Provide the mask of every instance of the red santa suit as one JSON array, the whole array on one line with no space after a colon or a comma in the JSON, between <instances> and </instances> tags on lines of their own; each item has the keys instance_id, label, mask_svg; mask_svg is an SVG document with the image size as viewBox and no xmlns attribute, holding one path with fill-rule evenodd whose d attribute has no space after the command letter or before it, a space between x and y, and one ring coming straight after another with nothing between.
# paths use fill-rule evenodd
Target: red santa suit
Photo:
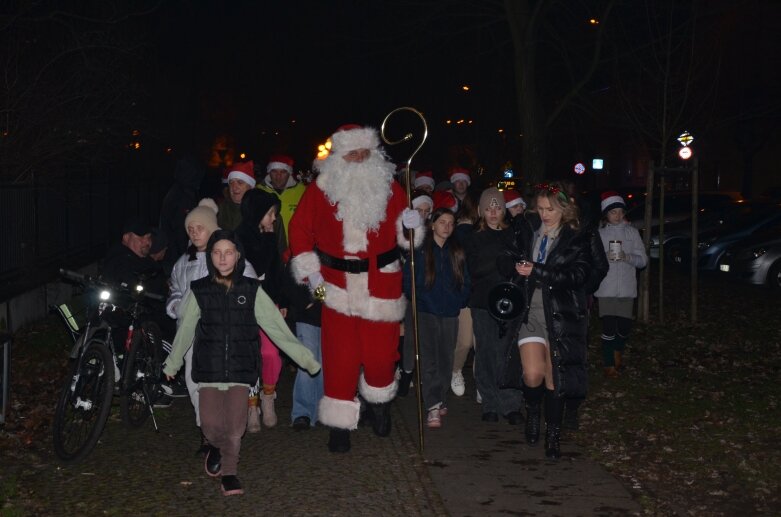
<instances>
[{"instance_id":1,"label":"red santa suit","mask_svg":"<svg viewBox=\"0 0 781 517\"><path fill-rule=\"evenodd\" d=\"M371 404L390 402L396 395L395 364L398 359L399 322L404 318L406 300L402 292L402 272L397 245L409 248L401 222L402 213L408 204L402 188L392 179L394 168L381 153L376 130L359 128L335 132L329 164L315 162L315 167L321 170L318 180L307 188L290 223L289 234L293 273L297 281L304 283L314 272L322 275L325 287L321 340L325 395L319 405L318 420L329 427L340 429L356 429L361 405L356 397L356 390ZM339 167L350 165L342 160L342 154L353 149L371 149L373 166L365 174L383 174L383 180L373 179L374 188L364 196L352 193L348 199L338 198L339 183L329 181L340 174ZM415 241L422 240L424 232L417 231ZM361 181L362 173L355 176L355 181Z\"/></svg>"}]
</instances>

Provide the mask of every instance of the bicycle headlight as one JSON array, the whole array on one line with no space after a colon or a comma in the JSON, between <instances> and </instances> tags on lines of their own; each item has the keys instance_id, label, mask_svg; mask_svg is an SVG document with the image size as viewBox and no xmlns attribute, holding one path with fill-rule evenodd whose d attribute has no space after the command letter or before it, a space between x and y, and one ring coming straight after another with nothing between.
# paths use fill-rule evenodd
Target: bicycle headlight
<instances>
[{"instance_id":1,"label":"bicycle headlight","mask_svg":"<svg viewBox=\"0 0 781 517\"><path fill-rule=\"evenodd\" d=\"M110 291L106 290L102 290L101 292L100 290L99 296L100 300L105 301L109 300L111 295Z\"/></svg>"}]
</instances>

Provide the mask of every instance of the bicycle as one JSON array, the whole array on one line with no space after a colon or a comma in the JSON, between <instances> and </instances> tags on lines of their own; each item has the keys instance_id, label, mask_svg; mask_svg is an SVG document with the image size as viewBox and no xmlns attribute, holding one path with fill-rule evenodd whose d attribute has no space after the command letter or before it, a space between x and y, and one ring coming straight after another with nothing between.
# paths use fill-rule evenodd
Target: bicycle
<instances>
[{"instance_id":1,"label":"bicycle","mask_svg":"<svg viewBox=\"0 0 781 517\"><path fill-rule=\"evenodd\" d=\"M141 283L135 289L113 286L98 279L71 271L59 270L62 277L84 288L86 303L86 321L80 326L67 303L52 308L62 317L73 341L70 356L72 360L71 369L57 403L53 424L54 451L61 460L74 463L82 460L91 453L101 435L110 414L113 395L119 395L121 420L129 427L140 427L151 415L155 431L159 431L153 409L153 397L158 394L162 378L162 343L160 330L154 322L142 319L149 312L144 302L148 299L163 300L162 296L144 292ZM127 328L124 344L117 344L112 337L112 329Z\"/></svg>"}]
</instances>

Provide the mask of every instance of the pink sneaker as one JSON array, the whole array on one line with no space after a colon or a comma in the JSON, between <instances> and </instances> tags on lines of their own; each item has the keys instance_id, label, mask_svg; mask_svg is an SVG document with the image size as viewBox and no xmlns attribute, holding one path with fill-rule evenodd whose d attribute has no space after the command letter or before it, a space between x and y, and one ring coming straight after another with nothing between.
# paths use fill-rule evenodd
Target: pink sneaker
<instances>
[{"instance_id":1,"label":"pink sneaker","mask_svg":"<svg viewBox=\"0 0 781 517\"><path fill-rule=\"evenodd\" d=\"M440 407L439 410L440 417L443 417L447 415L448 413L448 408L446 407Z\"/></svg>"},{"instance_id":2,"label":"pink sneaker","mask_svg":"<svg viewBox=\"0 0 781 517\"><path fill-rule=\"evenodd\" d=\"M427 420L427 424L426 424L428 428L441 428L441 423L440 410L436 408L429 410Z\"/></svg>"}]
</instances>

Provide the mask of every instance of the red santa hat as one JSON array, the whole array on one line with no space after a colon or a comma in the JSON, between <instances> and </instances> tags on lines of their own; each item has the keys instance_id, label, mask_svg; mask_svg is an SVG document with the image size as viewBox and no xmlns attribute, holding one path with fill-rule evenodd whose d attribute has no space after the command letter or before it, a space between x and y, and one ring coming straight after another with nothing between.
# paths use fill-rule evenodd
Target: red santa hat
<instances>
[{"instance_id":1,"label":"red santa hat","mask_svg":"<svg viewBox=\"0 0 781 517\"><path fill-rule=\"evenodd\" d=\"M228 175L230 171L230 169L226 167L226 168L223 169L222 174L222 179L221 177L222 183L223 185L227 185L229 180L228 179Z\"/></svg>"},{"instance_id":2,"label":"red santa hat","mask_svg":"<svg viewBox=\"0 0 781 517\"><path fill-rule=\"evenodd\" d=\"M435 183L432 171L426 171L417 173L415 178L414 185L415 188L419 188L423 186L429 186L433 190Z\"/></svg>"},{"instance_id":3,"label":"red santa hat","mask_svg":"<svg viewBox=\"0 0 781 517\"><path fill-rule=\"evenodd\" d=\"M274 169L279 169L287 171L290 174L292 174L294 162L292 158L286 155L278 154L280 155L272 155L269 159L266 170L267 173Z\"/></svg>"},{"instance_id":4,"label":"red santa hat","mask_svg":"<svg viewBox=\"0 0 781 517\"><path fill-rule=\"evenodd\" d=\"M427 203L433 209L434 204L433 200L425 191L417 190L412 194L412 198L411 203L413 208L419 208L422 204Z\"/></svg>"},{"instance_id":5,"label":"red santa hat","mask_svg":"<svg viewBox=\"0 0 781 517\"><path fill-rule=\"evenodd\" d=\"M335 133L331 136L331 153L340 156L351 151L361 149L366 149L373 150L378 148L380 144L379 136L376 130L372 128L368 128L354 124L347 124L339 127Z\"/></svg>"},{"instance_id":6,"label":"red santa hat","mask_svg":"<svg viewBox=\"0 0 781 517\"><path fill-rule=\"evenodd\" d=\"M525 209L527 205L520 194L515 190L504 190L503 194L505 201L505 207L509 209L510 208L518 205L522 205Z\"/></svg>"},{"instance_id":7,"label":"red santa hat","mask_svg":"<svg viewBox=\"0 0 781 517\"><path fill-rule=\"evenodd\" d=\"M601 210L603 215L609 211L615 208L621 208L626 210L626 205L623 198L615 191L607 191L602 193L601 198Z\"/></svg>"},{"instance_id":8,"label":"red santa hat","mask_svg":"<svg viewBox=\"0 0 781 517\"><path fill-rule=\"evenodd\" d=\"M458 202L455 196L451 193L447 191L440 190L433 193L433 210L436 210L440 208L446 208L450 210L455 213L458 209Z\"/></svg>"},{"instance_id":9,"label":"red santa hat","mask_svg":"<svg viewBox=\"0 0 781 517\"><path fill-rule=\"evenodd\" d=\"M256 186L256 182L254 174L254 166L253 161L251 161L234 163L231 167L227 177L229 182L233 179L239 180L248 184L253 188Z\"/></svg>"},{"instance_id":10,"label":"red santa hat","mask_svg":"<svg viewBox=\"0 0 781 517\"><path fill-rule=\"evenodd\" d=\"M451 183L461 180L467 182L467 185L471 185L471 179L469 171L466 168L457 167L450 170L449 177Z\"/></svg>"}]
</instances>

